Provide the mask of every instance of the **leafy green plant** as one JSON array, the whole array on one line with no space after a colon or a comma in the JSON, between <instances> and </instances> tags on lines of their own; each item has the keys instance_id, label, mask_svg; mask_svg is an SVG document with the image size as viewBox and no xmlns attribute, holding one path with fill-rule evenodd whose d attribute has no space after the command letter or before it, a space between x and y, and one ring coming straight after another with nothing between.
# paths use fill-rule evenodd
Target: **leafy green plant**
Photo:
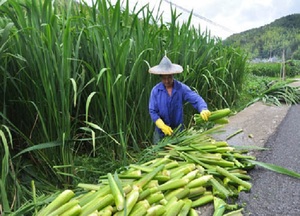
<instances>
[{"instance_id":1,"label":"leafy green plant","mask_svg":"<svg viewBox=\"0 0 300 216\"><path fill-rule=\"evenodd\" d=\"M300 60L290 60L286 62L286 64L287 76L292 78L293 77L299 76L300 74Z\"/></svg>"},{"instance_id":2,"label":"leafy green plant","mask_svg":"<svg viewBox=\"0 0 300 216\"><path fill-rule=\"evenodd\" d=\"M131 13L128 5L122 9L120 0L114 6L108 1L102 0L96 1L90 6L83 2L63 1L22 1L8 0L0 4L1 21L0 46L0 74L1 112L1 120L13 133L13 149L9 149L13 165L17 167L16 177L26 189L31 188L31 180L35 180L35 186L46 193L55 188L62 188L71 186L81 178L77 171L85 170L83 166L75 164L82 157L102 157L101 151L108 152L111 157L105 157L103 163L112 164L116 161L123 165L132 160L130 152L138 152L151 143L153 125L148 114L148 101L151 89L159 80L147 72L149 66L158 64L165 52L172 61L182 65L186 71L176 78L187 83L207 100L211 108L227 107L235 104L238 99L245 71L246 56L241 50L223 46L221 41L210 36L209 32L204 32L191 25L192 14L187 22L179 25L177 11L171 8L172 17L170 23L165 23L161 15L155 16L152 9L147 5L136 9ZM186 108L187 119L196 111ZM24 194L19 199L24 202L31 198ZM12 208L19 207L19 201ZM5 152L1 144L0 152Z\"/></svg>"},{"instance_id":3,"label":"leafy green plant","mask_svg":"<svg viewBox=\"0 0 300 216\"><path fill-rule=\"evenodd\" d=\"M293 81L281 81L268 83L260 92L257 97L248 104L249 105L259 100L267 104L271 104L275 105L280 106L282 103L291 105L292 104L298 104L300 101L300 91L299 87L293 87L289 85L290 83L295 81L291 80Z\"/></svg>"},{"instance_id":4,"label":"leafy green plant","mask_svg":"<svg viewBox=\"0 0 300 216\"><path fill-rule=\"evenodd\" d=\"M281 63L277 62L263 62L259 63L249 63L248 70L250 71L248 72L258 76L278 77L280 77L281 65Z\"/></svg>"}]
</instances>

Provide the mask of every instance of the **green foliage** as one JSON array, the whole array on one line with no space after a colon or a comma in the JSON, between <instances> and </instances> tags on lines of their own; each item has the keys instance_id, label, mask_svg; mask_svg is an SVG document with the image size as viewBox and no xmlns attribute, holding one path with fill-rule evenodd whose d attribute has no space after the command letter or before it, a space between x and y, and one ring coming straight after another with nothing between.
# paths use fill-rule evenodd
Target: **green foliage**
<instances>
[{"instance_id":1,"label":"green foliage","mask_svg":"<svg viewBox=\"0 0 300 216\"><path fill-rule=\"evenodd\" d=\"M241 98L244 98L240 102L240 108L242 109L258 101L261 101L267 104L271 104L279 106L282 104L298 104L300 101L300 91L299 87L293 87L289 85L293 80L286 81L282 81L279 79L270 78L266 77L259 77L254 75L250 75L245 84L246 86L242 94Z\"/></svg>"},{"instance_id":2,"label":"green foliage","mask_svg":"<svg viewBox=\"0 0 300 216\"><path fill-rule=\"evenodd\" d=\"M292 59L299 60L300 60L300 46L292 55Z\"/></svg>"},{"instance_id":3,"label":"green foliage","mask_svg":"<svg viewBox=\"0 0 300 216\"><path fill-rule=\"evenodd\" d=\"M114 5L104 0L97 1L90 7L84 3L69 1L21 1L8 0L0 6L1 21L0 42L0 87L0 114L2 123L8 126L13 133L13 145L8 149L12 159L11 166L16 172L15 180L22 183L27 192L31 190L31 179L35 180L35 186L45 193L55 188L69 187L75 184L79 178L87 178L87 173L95 171L88 163L99 164L102 157L103 166L99 166L102 173L108 169L114 169L116 164L125 165L132 159L128 152L138 152L150 143L154 127L148 113L148 101L151 89L159 80L157 76L151 76L147 71L149 67L158 64L165 52L172 61L183 66L186 71L176 78L188 84L204 98L212 108L229 107L237 102L245 73L246 55L239 49L223 46L221 41L211 37L208 32L203 32L191 25L191 16L188 22L179 25L177 12L171 8L172 18L170 23L164 23L162 16L154 17L150 7L145 6L130 13L129 6L121 9L121 0ZM12 208L17 208L20 204L30 198L27 193L20 195L22 190L18 187L18 202L14 202ZM0 145L1 156L6 158L6 146ZM192 116L195 110L186 109L186 116ZM10 207L12 198L11 194L7 199ZM8 182L1 183L7 188Z\"/></svg>"},{"instance_id":4,"label":"green foliage","mask_svg":"<svg viewBox=\"0 0 300 216\"><path fill-rule=\"evenodd\" d=\"M238 34L233 35L224 40L224 44L239 47L247 52L252 59L256 58L263 59L267 59L276 56L281 58L283 51L285 52L286 59L291 59L292 55L296 56L299 51L300 39L300 14L293 14L279 19L267 25L263 26L259 28L252 29Z\"/></svg>"},{"instance_id":5,"label":"green foliage","mask_svg":"<svg viewBox=\"0 0 300 216\"><path fill-rule=\"evenodd\" d=\"M259 96L262 89L266 89L268 85L277 80L279 79L277 78L275 79L270 77L253 75L252 73L248 73L243 84L243 89L240 93L240 98L238 102L233 108L234 110L239 111L243 109L248 106L250 101L255 101Z\"/></svg>"},{"instance_id":6,"label":"green foliage","mask_svg":"<svg viewBox=\"0 0 300 216\"><path fill-rule=\"evenodd\" d=\"M283 65L282 63L278 62L260 62L256 63L250 63L247 65L247 69L249 73L259 76L275 77L279 77L282 75ZM286 76L291 78L300 75L300 61L298 60L287 60L285 64L285 70Z\"/></svg>"},{"instance_id":7,"label":"green foliage","mask_svg":"<svg viewBox=\"0 0 300 216\"><path fill-rule=\"evenodd\" d=\"M268 86L268 88L260 93L258 99L263 101L265 103L270 104L274 104L278 106L280 106L282 103L291 105L292 104L299 104L300 102L300 91L299 87L294 87L288 86L289 82L274 82L276 83L272 83L272 85Z\"/></svg>"},{"instance_id":8,"label":"green foliage","mask_svg":"<svg viewBox=\"0 0 300 216\"><path fill-rule=\"evenodd\" d=\"M300 75L300 60L290 60L286 62L286 66L287 76L290 77L295 77Z\"/></svg>"},{"instance_id":9,"label":"green foliage","mask_svg":"<svg viewBox=\"0 0 300 216\"><path fill-rule=\"evenodd\" d=\"M261 76L276 77L280 77L281 69L281 63L273 62L265 62L261 63L249 63L248 67L249 73L250 73L257 76Z\"/></svg>"}]
</instances>

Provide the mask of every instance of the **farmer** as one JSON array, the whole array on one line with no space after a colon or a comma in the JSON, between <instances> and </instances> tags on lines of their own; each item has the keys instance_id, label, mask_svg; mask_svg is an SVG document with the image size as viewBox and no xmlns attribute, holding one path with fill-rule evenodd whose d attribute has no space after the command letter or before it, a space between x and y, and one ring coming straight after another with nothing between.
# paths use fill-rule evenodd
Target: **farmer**
<instances>
[{"instance_id":1,"label":"farmer","mask_svg":"<svg viewBox=\"0 0 300 216\"><path fill-rule=\"evenodd\" d=\"M149 73L154 74L160 75L162 81L154 86L151 92L149 103L149 110L150 116L152 120L156 126L153 138L153 141L155 144L166 135L171 136L174 129L183 124L183 103L187 102L191 103L194 108L198 111L203 119L207 121L211 114L207 107L207 104L202 97L195 92L191 90L188 86L174 79L173 75L176 74L181 73L183 70L182 66L172 63L169 58L165 55L159 64L149 69Z\"/></svg>"}]
</instances>

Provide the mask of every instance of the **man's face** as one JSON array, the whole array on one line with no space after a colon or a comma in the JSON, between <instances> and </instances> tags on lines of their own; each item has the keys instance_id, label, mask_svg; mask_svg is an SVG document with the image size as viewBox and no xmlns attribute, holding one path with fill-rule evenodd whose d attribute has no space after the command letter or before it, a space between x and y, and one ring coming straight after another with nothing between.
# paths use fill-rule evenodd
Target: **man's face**
<instances>
[{"instance_id":1,"label":"man's face","mask_svg":"<svg viewBox=\"0 0 300 216\"><path fill-rule=\"evenodd\" d=\"M166 88L172 87L173 85L173 75L161 75L161 78L162 82Z\"/></svg>"}]
</instances>

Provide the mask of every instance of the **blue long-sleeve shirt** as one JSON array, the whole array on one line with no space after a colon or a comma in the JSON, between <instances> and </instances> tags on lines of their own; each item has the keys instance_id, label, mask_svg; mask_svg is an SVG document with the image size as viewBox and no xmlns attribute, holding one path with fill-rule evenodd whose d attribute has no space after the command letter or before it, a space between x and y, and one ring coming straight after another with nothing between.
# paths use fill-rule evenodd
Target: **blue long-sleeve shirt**
<instances>
[{"instance_id":1,"label":"blue long-sleeve shirt","mask_svg":"<svg viewBox=\"0 0 300 216\"><path fill-rule=\"evenodd\" d=\"M163 83L161 82L154 86L152 90L150 95L149 106L149 111L152 121L155 122L160 118L164 121L165 124L169 126L173 129L177 127L181 124L183 124L183 105L185 101L191 103L194 108L200 113L202 110L207 109L207 105L203 98L200 95L193 91L186 85L174 79L174 84L171 95L170 97ZM165 136L162 131L156 127L161 137Z\"/></svg>"}]
</instances>

